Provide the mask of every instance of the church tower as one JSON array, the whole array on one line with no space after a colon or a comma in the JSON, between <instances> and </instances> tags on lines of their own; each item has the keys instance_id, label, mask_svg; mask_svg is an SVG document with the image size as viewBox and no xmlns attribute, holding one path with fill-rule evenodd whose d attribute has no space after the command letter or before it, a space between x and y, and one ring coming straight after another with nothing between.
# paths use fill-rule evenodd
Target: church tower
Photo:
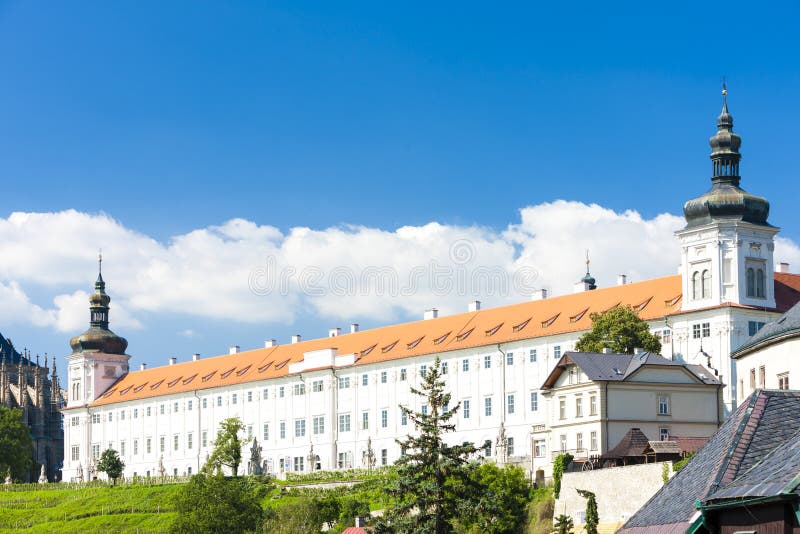
<instances>
[{"instance_id":1,"label":"church tower","mask_svg":"<svg viewBox=\"0 0 800 534\"><path fill-rule=\"evenodd\" d=\"M689 311L730 303L766 308L775 308L773 262L774 238L780 229L768 224L769 204L767 200L744 191L739 185L741 179L739 170L741 137L733 132L733 118L727 108L727 92L724 88L722 111L717 120L718 132L710 138L712 168L711 189L699 197L688 201L683 208L687 225L676 233L681 245L681 272L683 288L682 310Z\"/></svg>"},{"instance_id":2,"label":"church tower","mask_svg":"<svg viewBox=\"0 0 800 534\"><path fill-rule=\"evenodd\" d=\"M120 377L128 372L128 362L131 357L124 353L128 344L125 339L113 333L109 328L109 308L110 298L105 291L105 285L100 267L94 293L89 297L90 309L90 327L86 332L71 339L70 343L73 353L67 357L68 367L68 396L67 407L83 406L93 401L97 395L103 393ZM102 267L102 257L98 263Z\"/></svg>"}]
</instances>

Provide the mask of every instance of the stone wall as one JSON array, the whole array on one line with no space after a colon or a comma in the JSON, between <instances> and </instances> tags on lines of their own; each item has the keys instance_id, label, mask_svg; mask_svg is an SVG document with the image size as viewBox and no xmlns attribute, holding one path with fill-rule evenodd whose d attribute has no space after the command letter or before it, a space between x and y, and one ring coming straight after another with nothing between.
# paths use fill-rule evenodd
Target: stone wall
<instances>
[{"instance_id":1,"label":"stone wall","mask_svg":"<svg viewBox=\"0 0 800 534\"><path fill-rule=\"evenodd\" d=\"M578 495L576 488L595 492L598 506L599 520L601 524L611 524L623 522L629 518L663 486L663 465L668 465L670 477L672 473L672 461L619 467L588 471L567 473L563 475L561 492L555 506L555 515L565 514L572 517L576 526L584 523L586 500Z\"/></svg>"}]
</instances>

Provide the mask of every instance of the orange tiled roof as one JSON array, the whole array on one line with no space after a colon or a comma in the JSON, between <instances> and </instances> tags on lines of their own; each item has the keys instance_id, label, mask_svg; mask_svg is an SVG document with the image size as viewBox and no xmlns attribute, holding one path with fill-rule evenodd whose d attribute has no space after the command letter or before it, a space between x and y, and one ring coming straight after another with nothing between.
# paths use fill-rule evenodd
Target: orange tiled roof
<instances>
[{"instance_id":1,"label":"orange tiled roof","mask_svg":"<svg viewBox=\"0 0 800 534\"><path fill-rule=\"evenodd\" d=\"M393 325L352 333L226 355L128 373L91 404L95 406L280 377L289 375L289 364L303 361L305 352L331 348L337 349L339 355L353 354L357 365L483 346L586 330L591 326L590 313L608 310L618 305L631 305L645 321L680 312L681 298L681 280L679 274L645 281L465 313ZM800 301L800 276L776 274L776 292L784 300Z\"/></svg>"}]
</instances>

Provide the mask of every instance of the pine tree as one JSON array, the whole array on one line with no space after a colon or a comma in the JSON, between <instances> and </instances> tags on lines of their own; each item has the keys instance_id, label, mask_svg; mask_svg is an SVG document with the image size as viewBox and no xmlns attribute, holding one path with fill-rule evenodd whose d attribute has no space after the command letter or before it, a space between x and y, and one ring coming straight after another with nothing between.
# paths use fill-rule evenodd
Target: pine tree
<instances>
[{"instance_id":1,"label":"pine tree","mask_svg":"<svg viewBox=\"0 0 800 534\"><path fill-rule=\"evenodd\" d=\"M585 530L587 534L597 534L598 530L597 529L599 518L595 493L585 490L576 489L577 493L582 497L587 499L585 519Z\"/></svg>"},{"instance_id":2,"label":"pine tree","mask_svg":"<svg viewBox=\"0 0 800 534\"><path fill-rule=\"evenodd\" d=\"M455 425L451 421L460 407L460 403L448 409L451 395L444 390L445 385L441 377L440 362L438 356L424 377L420 389L411 388L412 393L422 398L427 408L419 413L400 405L401 410L413 422L417 433L397 442L403 452L397 463L397 481L387 489L394 502L384 518L376 526L378 530L399 533L423 533L438 534L452 531L452 521L458 517L459 510L475 491L470 476L475 464L470 462L470 457L478 451L473 444L467 443L461 445L449 446L443 440L444 433L455 431Z\"/></svg>"}]
</instances>

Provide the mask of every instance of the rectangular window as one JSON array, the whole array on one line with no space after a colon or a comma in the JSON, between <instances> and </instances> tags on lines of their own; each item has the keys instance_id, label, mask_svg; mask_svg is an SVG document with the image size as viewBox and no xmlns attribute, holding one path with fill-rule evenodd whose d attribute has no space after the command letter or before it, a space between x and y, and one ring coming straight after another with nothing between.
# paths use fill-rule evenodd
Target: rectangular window
<instances>
[{"instance_id":1,"label":"rectangular window","mask_svg":"<svg viewBox=\"0 0 800 534\"><path fill-rule=\"evenodd\" d=\"M179 402L174 402L173 413L175 413L179 412ZM235 395L234 393L234 397L235 399ZM235 404L235 401L234 402Z\"/></svg>"},{"instance_id":2,"label":"rectangular window","mask_svg":"<svg viewBox=\"0 0 800 534\"><path fill-rule=\"evenodd\" d=\"M187 449L190 449L190 451L193 447L193 433L188 433L187 436Z\"/></svg>"},{"instance_id":3,"label":"rectangular window","mask_svg":"<svg viewBox=\"0 0 800 534\"><path fill-rule=\"evenodd\" d=\"M149 406L147 407L146 408L146 416L149 417L151 416L151 407Z\"/></svg>"},{"instance_id":4,"label":"rectangular window","mask_svg":"<svg viewBox=\"0 0 800 534\"><path fill-rule=\"evenodd\" d=\"M279 427L280 439L285 439L286 437L286 425L285 421L281 421Z\"/></svg>"},{"instance_id":5,"label":"rectangular window","mask_svg":"<svg viewBox=\"0 0 800 534\"><path fill-rule=\"evenodd\" d=\"M787 372L788 373L784 373L777 375L778 383L778 389L783 390L788 390L789 388L789 373Z\"/></svg>"},{"instance_id":6,"label":"rectangular window","mask_svg":"<svg viewBox=\"0 0 800 534\"><path fill-rule=\"evenodd\" d=\"M208 432L206 431L202 431L201 436L201 446L202 448L206 448L208 446L208 442L207 438L208 436Z\"/></svg>"},{"instance_id":7,"label":"rectangular window","mask_svg":"<svg viewBox=\"0 0 800 534\"><path fill-rule=\"evenodd\" d=\"M381 427L383 428L387 428L388 426L388 410L384 409L382 410L381 411Z\"/></svg>"},{"instance_id":8,"label":"rectangular window","mask_svg":"<svg viewBox=\"0 0 800 534\"><path fill-rule=\"evenodd\" d=\"M540 458L545 457L546 453L546 447L545 440L539 439L534 441L534 453L535 457Z\"/></svg>"},{"instance_id":9,"label":"rectangular window","mask_svg":"<svg viewBox=\"0 0 800 534\"><path fill-rule=\"evenodd\" d=\"M576 397L576 417L582 417L583 415L583 408L582 397L578 396L580 397Z\"/></svg>"},{"instance_id":10,"label":"rectangular window","mask_svg":"<svg viewBox=\"0 0 800 534\"><path fill-rule=\"evenodd\" d=\"M133 411L133 417L134 419L138 418L138 408L134 408Z\"/></svg>"},{"instance_id":11,"label":"rectangular window","mask_svg":"<svg viewBox=\"0 0 800 534\"><path fill-rule=\"evenodd\" d=\"M485 355L484 358L484 368L486 369L490 369L491 367L491 355Z\"/></svg>"},{"instance_id":12,"label":"rectangular window","mask_svg":"<svg viewBox=\"0 0 800 534\"><path fill-rule=\"evenodd\" d=\"M316 380L312 382L312 392L322 392L323 390L323 381L321 380Z\"/></svg>"},{"instance_id":13,"label":"rectangular window","mask_svg":"<svg viewBox=\"0 0 800 534\"><path fill-rule=\"evenodd\" d=\"M262 433L262 437L263 441L268 441L269 439L269 423L265 423L263 424Z\"/></svg>"},{"instance_id":14,"label":"rectangular window","mask_svg":"<svg viewBox=\"0 0 800 534\"><path fill-rule=\"evenodd\" d=\"M581 450L582 450L584 445L583 442L583 433L577 433L576 436L576 449Z\"/></svg>"},{"instance_id":15,"label":"rectangular window","mask_svg":"<svg viewBox=\"0 0 800 534\"><path fill-rule=\"evenodd\" d=\"M424 364L420 366L420 374L422 378L425 378L427 374L427 365Z\"/></svg>"},{"instance_id":16,"label":"rectangular window","mask_svg":"<svg viewBox=\"0 0 800 534\"><path fill-rule=\"evenodd\" d=\"M164 436L160 436L159 439L159 449L161 453L165 452L165 438Z\"/></svg>"},{"instance_id":17,"label":"rectangular window","mask_svg":"<svg viewBox=\"0 0 800 534\"><path fill-rule=\"evenodd\" d=\"M367 412L362 412L362 427L361 425L362 430L368 430L369 428L369 413Z\"/></svg>"},{"instance_id":18,"label":"rectangular window","mask_svg":"<svg viewBox=\"0 0 800 534\"><path fill-rule=\"evenodd\" d=\"M173 439L173 448L176 452L179 448L179 434L174 434ZM134 441L134 450L136 445Z\"/></svg>"},{"instance_id":19,"label":"rectangular window","mask_svg":"<svg viewBox=\"0 0 800 534\"><path fill-rule=\"evenodd\" d=\"M407 413L403 410L401 408L401 426L406 426L407 424Z\"/></svg>"},{"instance_id":20,"label":"rectangular window","mask_svg":"<svg viewBox=\"0 0 800 534\"><path fill-rule=\"evenodd\" d=\"M566 399L564 398L560 398L559 401L559 419L564 420L562 419L566 419Z\"/></svg>"},{"instance_id":21,"label":"rectangular window","mask_svg":"<svg viewBox=\"0 0 800 534\"><path fill-rule=\"evenodd\" d=\"M589 398L590 407L590 411L589 415L592 416L596 416L597 414L597 396L595 395L590 395Z\"/></svg>"},{"instance_id":22,"label":"rectangular window","mask_svg":"<svg viewBox=\"0 0 800 534\"><path fill-rule=\"evenodd\" d=\"M484 399L485 411L485 416L489 417L492 416L492 397L487 397Z\"/></svg>"},{"instance_id":23,"label":"rectangular window","mask_svg":"<svg viewBox=\"0 0 800 534\"><path fill-rule=\"evenodd\" d=\"M441 374L444 375L448 374L448 362L442 362L441 365Z\"/></svg>"},{"instance_id":24,"label":"rectangular window","mask_svg":"<svg viewBox=\"0 0 800 534\"><path fill-rule=\"evenodd\" d=\"M765 388L765 366L760 366L759 369L759 388Z\"/></svg>"},{"instance_id":25,"label":"rectangular window","mask_svg":"<svg viewBox=\"0 0 800 534\"><path fill-rule=\"evenodd\" d=\"M598 446L597 437L597 432L595 431L591 431L590 434L590 449L594 451L597 450Z\"/></svg>"},{"instance_id":26,"label":"rectangular window","mask_svg":"<svg viewBox=\"0 0 800 534\"><path fill-rule=\"evenodd\" d=\"M221 407L222 405L222 398L221 396L217 396L216 403L217 407Z\"/></svg>"},{"instance_id":27,"label":"rectangular window","mask_svg":"<svg viewBox=\"0 0 800 534\"><path fill-rule=\"evenodd\" d=\"M567 435L565 434L561 434L560 437L560 450L562 453L566 452L567 448Z\"/></svg>"},{"instance_id":28,"label":"rectangular window","mask_svg":"<svg viewBox=\"0 0 800 534\"><path fill-rule=\"evenodd\" d=\"M91 416L92 425L93 424L99 424L100 422L100 414L98 413L93 413Z\"/></svg>"},{"instance_id":29,"label":"rectangular window","mask_svg":"<svg viewBox=\"0 0 800 534\"><path fill-rule=\"evenodd\" d=\"M507 449L506 452L509 457L514 455L514 438L509 436L506 440L506 445Z\"/></svg>"},{"instance_id":30,"label":"rectangular window","mask_svg":"<svg viewBox=\"0 0 800 534\"><path fill-rule=\"evenodd\" d=\"M513 366L514 362L514 356L513 352L508 352L506 355L506 365L509 366Z\"/></svg>"},{"instance_id":31,"label":"rectangular window","mask_svg":"<svg viewBox=\"0 0 800 534\"><path fill-rule=\"evenodd\" d=\"M507 414L509 415L513 415L515 411L515 395L513 394L508 394L507 397Z\"/></svg>"},{"instance_id":32,"label":"rectangular window","mask_svg":"<svg viewBox=\"0 0 800 534\"><path fill-rule=\"evenodd\" d=\"M147 439L146 437L146 453L149 454L151 453L152 449L152 439L148 437Z\"/></svg>"},{"instance_id":33,"label":"rectangular window","mask_svg":"<svg viewBox=\"0 0 800 534\"><path fill-rule=\"evenodd\" d=\"M71 448L71 457L72 461L79 461L80 459L80 450L78 445L73 445Z\"/></svg>"},{"instance_id":34,"label":"rectangular window","mask_svg":"<svg viewBox=\"0 0 800 534\"><path fill-rule=\"evenodd\" d=\"M248 391L247 394L247 402L252 402L253 400L253 393L252 391ZM191 409L191 408L192 407L188 408Z\"/></svg>"},{"instance_id":35,"label":"rectangular window","mask_svg":"<svg viewBox=\"0 0 800 534\"><path fill-rule=\"evenodd\" d=\"M558 346L554 346L554 359L560 359L561 357L562 350L560 345L556 345Z\"/></svg>"},{"instance_id":36,"label":"rectangular window","mask_svg":"<svg viewBox=\"0 0 800 534\"><path fill-rule=\"evenodd\" d=\"M382 371L380 374L380 381L382 384L386 384L387 382L387 371Z\"/></svg>"},{"instance_id":37,"label":"rectangular window","mask_svg":"<svg viewBox=\"0 0 800 534\"><path fill-rule=\"evenodd\" d=\"M756 372L755 368L751 368L750 373L750 390L754 390L756 386Z\"/></svg>"},{"instance_id":38,"label":"rectangular window","mask_svg":"<svg viewBox=\"0 0 800 534\"><path fill-rule=\"evenodd\" d=\"M382 449L381 452L381 465L384 466L388 465L388 450L386 449Z\"/></svg>"},{"instance_id":39,"label":"rectangular window","mask_svg":"<svg viewBox=\"0 0 800 534\"><path fill-rule=\"evenodd\" d=\"M312 420L312 430L314 435L324 434L325 431L324 416L314 416Z\"/></svg>"},{"instance_id":40,"label":"rectangular window","mask_svg":"<svg viewBox=\"0 0 800 534\"><path fill-rule=\"evenodd\" d=\"M421 407L421 411L422 415L427 415L428 413L428 408L427 404L423 404Z\"/></svg>"},{"instance_id":41,"label":"rectangular window","mask_svg":"<svg viewBox=\"0 0 800 534\"><path fill-rule=\"evenodd\" d=\"M207 407L207 398L204 397L202 400L202 404L201 405L202 409L206 409Z\"/></svg>"},{"instance_id":42,"label":"rectangular window","mask_svg":"<svg viewBox=\"0 0 800 534\"><path fill-rule=\"evenodd\" d=\"M160 415L164 415L165 413L165 405L163 402L159 407L159 413Z\"/></svg>"},{"instance_id":43,"label":"rectangular window","mask_svg":"<svg viewBox=\"0 0 800 534\"><path fill-rule=\"evenodd\" d=\"M283 386L279 386L278 390L278 394L279 398L284 398L285 396L285 386L281 385Z\"/></svg>"},{"instance_id":44,"label":"rectangular window","mask_svg":"<svg viewBox=\"0 0 800 534\"><path fill-rule=\"evenodd\" d=\"M300 456L298 457L294 457L294 462L293 464L295 473L296 472L303 472L304 470L304 457Z\"/></svg>"},{"instance_id":45,"label":"rectangular window","mask_svg":"<svg viewBox=\"0 0 800 534\"><path fill-rule=\"evenodd\" d=\"M93 445L93 455L95 459L99 459L99 445ZM134 439L133 442L133 455L138 455L138 439ZM97 456L94 456L94 450L96 446L97 448Z\"/></svg>"},{"instance_id":46,"label":"rectangular window","mask_svg":"<svg viewBox=\"0 0 800 534\"><path fill-rule=\"evenodd\" d=\"M305 384L301 383L297 383L293 385L293 393L296 397L297 396L305 395Z\"/></svg>"},{"instance_id":47,"label":"rectangular window","mask_svg":"<svg viewBox=\"0 0 800 534\"><path fill-rule=\"evenodd\" d=\"M531 392L530 395L530 409L533 413L534 412L538 411L538 392Z\"/></svg>"},{"instance_id":48,"label":"rectangular window","mask_svg":"<svg viewBox=\"0 0 800 534\"><path fill-rule=\"evenodd\" d=\"M664 394L660 394L658 397L658 415L670 415L670 400L669 395Z\"/></svg>"},{"instance_id":49,"label":"rectangular window","mask_svg":"<svg viewBox=\"0 0 800 534\"><path fill-rule=\"evenodd\" d=\"M701 328L700 324L693 324L692 327L692 338L695 339L699 339L701 336Z\"/></svg>"},{"instance_id":50,"label":"rectangular window","mask_svg":"<svg viewBox=\"0 0 800 534\"><path fill-rule=\"evenodd\" d=\"M267 388L263 388L262 393L262 400L267 400L268 398L269 389Z\"/></svg>"},{"instance_id":51,"label":"rectangular window","mask_svg":"<svg viewBox=\"0 0 800 534\"><path fill-rule=\"evenodd\" d=\"M469 419L470 417L470 401L469 399L462 401L462 414L464 419Z\"/></svg>"},{"instance_id":52,"label":"rectangular window","mask_svg":"<svg viewBox=\"0 0 800 534\"><path fill-rule=\"evenodd\" d=\"M339 414L339 432L349 432L351 427L351 421L350 414Z\"/></svg>"},{"instance_id":53,"label":"rectangular window","mask_svg":"<svg viewBox=\"0 0 800 534\"><path fill-rule=\"evenodd\" d=\"M659 437L660 441L668 441L670 436L670 432L668 427L663 427L659 428Z\"/></svg>"},{"instance_id":54,"label":"rectangular window","mask_svg":"<svg viewBox=\"0 0 800 534\"><path fill-rule=\"evenodd\" d=\"M120 453L123 457L125 454L126 447L126 443L125 441L121 441L120 444Z\"/></svg>"},{"instance_id":55,"label":"rectangular window","mask_svg":"<svg viewBox=\"0 0 800 534\"><path fill-rule=\"evenodd\" d=\"M348 376L346 377L339 377L338 382L338 388L341 389L349 389L350 387L350 377Z\"/></svg>"},{"instance_id":56,"label":"rectangular window","mask_svg":"<svg viewBox=\"0 0 800 534\"><path fill-rule=\"evenodd\" d=\"M113 412L109 412L108 415L108 422L112 422L113 420Z\"/></svg>"},{"instance_id":57,"label":"rectangular window","mask_svg":"<svg viewBox=\"0 0 800 534\"><path fill-rule=\"evenodd\" d=\"M231 397L231 401L233 405L236 405L237 403L238 398L237 393L232 393ZM177 402L175 410L177 411Z\"/></svg>"},{"instance_id":58,"label":"rectangular window","mask_svg":"<svg viewBox=\"0 0 800 534\"><path fill-rule=\"evenodd\" d=\"M529 352L529 362L534 364L537 360L537 349L530 349Z\"/></svg>"},{"instance_id":59,"label":"rectangular window","mask_svg":"<svg viewBox=\"0 0 800 534\"><path fill-rule=\"evenodd\" d=\"M752 321L748 321L748 334L751 336L755 335L765 324L765 322Z\"/></svg>"},{"instance_id":60,"label":"rectangular window","mask_svg":"<svg viewBox=\"0 0 800 534\"><path fill-rule=\"evenodd\" d=\"M121 420L125 420L125 410L121 410L120 413L120 418Z\"/></svg>"},{"instance_id":61,"label":"rectangular window","mask_svg":"<svg viewBox=\"0 0 800 534\"><path fill-rule=\"evenodd\" d=\"M361 379L362 377L361 384L363 386L368 386L369 383L368 374L362 374Z\"/></svg>"},{"instance_id":62,"label":"rectangular window","mask_svg":"<svg viewBox=\"0 0 800 534\"><path fill-rule=\"evenodd\" d=\"M192 400L188 400L187 403L187 411L192 411L193 407L193 402Z\"/></svg>"},{"instance_id":63,"label":"rectangular window","mask_svg":"<svg viewBox=\"0 0 800 534\"><path fill-rule=\"evenodd\" d=\"M77 417L72 417L71 420L71 426L73 426L74 427L79 426L79 418Z\"/></svg>"},{"instance_id":64,"label":"rectangular window","mask_svg":"<svg viewBox=\"0 0 800 534\"><path fill-rule=\"evenodd\" d=\"M710 323L706 322L702 324L702 336L703 338L710 337Z\"/></svg>"},{"instance_id":65,"label":"rectangular window","mask_svg":"<svg viewBox=\"0 0 800 534\"><path fill-rule=\"evenodd\" d=\"M305 419L295 419L295 437L304 437L306 432L306 423Z\"/></svg>"},{"instance_id":66,"label":"rectangular window","mask_svg":"<svg viewBox=\"0 0 800 534\"><path fill-rule=\"evenodd\" d=\"M462 362L462 371L464 372L468 372L470 367L469 364L469 360L467 359L463 359Z\"/></svg>"},{"instance_id":67,"label":"rectangular window","mask_svg":"<svg viewBox=\"0 0 800 534\"><path fill-rule=\"evenodd\" d=\"M405 368L401 368L400 371L400 381L405 381L407 377L407 372Z\"/></svg>"}]
</instances>

